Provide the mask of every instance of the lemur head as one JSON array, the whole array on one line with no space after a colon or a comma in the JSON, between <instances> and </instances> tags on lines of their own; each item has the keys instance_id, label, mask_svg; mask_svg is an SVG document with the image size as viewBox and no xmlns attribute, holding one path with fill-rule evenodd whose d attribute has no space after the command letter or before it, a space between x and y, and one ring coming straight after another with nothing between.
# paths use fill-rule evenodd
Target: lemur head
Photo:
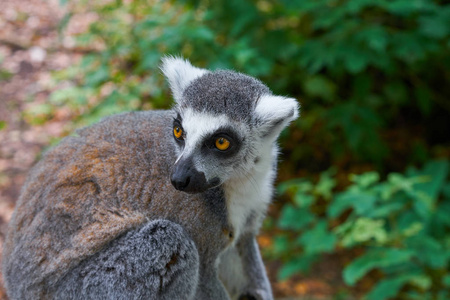
<instances>
[{"instance_id":1,"label":"lemur head","mask_svg":"<svg viewBox=\"0 0 450 300\"><path fill-rule=\"evenodd\" d=\"M176 189L190 193L198 193L225 183L230 180L241 178L245 180L258 170L268 172L273 164L275 142L279 134L290 122L298 117L298 102L294 99L275 95L259 80L240 73L222 70L214 72L194 67L187 61L180 58L165 57L161 69L169 81L176 104L174 108L177 116L173 119L172 133L178 157L171 172L171 181Z\"/></svg>"}]
</instances>

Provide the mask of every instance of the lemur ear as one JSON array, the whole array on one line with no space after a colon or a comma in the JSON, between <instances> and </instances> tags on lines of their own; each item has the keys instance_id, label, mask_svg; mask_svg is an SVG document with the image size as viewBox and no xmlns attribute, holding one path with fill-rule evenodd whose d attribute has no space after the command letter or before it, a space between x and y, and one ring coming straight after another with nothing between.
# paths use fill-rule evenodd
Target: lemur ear
<instances>
[{"instance_id":1,"label":"lemur ear","mask_svg":"<svg viewBox=\"0 0 450 300\"><path fill-rule=\"evenodd\" d=\"M184 89L195 79L209 72L209 71L192 66L188 60L183 59L179 57L166 56L162 60L162 64L160 68L167 79L170 85L174 98L176 102L180 102L181 100Z\"/></svg>"},{"instance_id":2,"label":"lemur ear","mask_svg":"<svg viewBox=\"0 0 450 300\"><path fill-rule=\"evenodd\" d=\"M257 103L255 110L256 118L262 137L272 140L275 140L284 128L292 121L298 118L299 114L299 105L296 99L273 95L266 94L266 95L261 96Z\"/></svg>"}]
</instances>

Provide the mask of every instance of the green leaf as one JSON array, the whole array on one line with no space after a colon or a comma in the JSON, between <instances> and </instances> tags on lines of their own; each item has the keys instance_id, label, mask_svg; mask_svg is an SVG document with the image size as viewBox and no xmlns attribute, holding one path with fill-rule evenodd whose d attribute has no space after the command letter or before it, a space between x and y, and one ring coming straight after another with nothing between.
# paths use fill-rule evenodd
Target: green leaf
<instances>
[{"instance_id":1,"label":"green leaf","mask_svg":"<svg viewBox=\"0 0 450 300\"><path fill-rule=\"evenodd\" d=\"M71 19L73 15L72 11L67 13L64 14L57 27L58 32L59 36L63 34L63 30L65 30ZM62 6L63 6L67 3L62 3L68 1L66 0L60 0L61 7Z\"/></svg>"},{"instance_id":2,"label":"green leaf","mask_svg":"<svg viewBox=\"0 0 450 300\"><path fill-rule=\"evenodd\" d=\"M390 173L388 176L388 183L391 187L386 187L386 194L382 197L386 199L386 195L391 197L395 192L399 191L403 191L410 195L415 193L412 191L414 191L413 186L418 182L417 178L408 178L401 174L395 173Z\"/></svg>"},{"instance_id":3,"label":"green leaf","mask_svg":"<svg viewBox=\"0 0 450 300\"><path fill-rule=\"evenodd\" d=\"M428 276L424 274L419 274L421 275L412 276L409 281L411 284L417 287L422 290L429 290L432 285L432 279Z\"/></svg>"},{"instance_id":4,"label":"green leaf","mask_svg":"<svg viewBox=\"0 0 450 300\"><path fill-rule=\"evenodd\" d=\"M329 252L333 250L337 242L337 238L335 234L331 232L328 228L327 221L323 220L317 223L314 227L302 234L298 241L303 245L306 254L316 254L320 253Z\"/></svg>"},{"instance_id":5,"label":"green leaf","mask_svg":"<svg viewBox=\"0 0 450 300\"><path fill-rule=\"evenodd\" d=\"M382 300L389 299L395 297L399 293L401 288L412 279L416 275L405 274L407 275L401 275L391 278L384 279L378 282L375 286L369 293L366 298L369 300Z\"/></svg>"},{"instance_id":6,"label":"green leaf","mask_svg":"<svg viewBox=\"0 0 450 300\"><path fill-rule=\"evenodd\" d=\"M279 227L283 229L289 229L298 230L302 229L311 223L315 219L313 215L308 208L296 208L290 204L286 204L283 208L281 212L280 218L278 224Z\"/></svg>"},{"instance_id":7,"label":"green leaf","mask_svg":"<svg viewBox=\"0 0 450 300\"><path fill-rule=\"evenodd\" d=\"M347 209L351 208L354 200L355 202L355 197L350 197L346 194L344 193L340 193L331 201L328 207L327 212L328 216L332 218L336 218L337 217Z\"/></svg>"},{"instance_id":8,"label":"green leaf","mask_svg":"<svg viewBox=\"0 0 450 300\"><path fill-rule=\"evenodd\" d=\"M13 77L14 74L4 69L0 68L0 82L3 81L9 80L9 79ZM1 60L0 62L1 64Z\"/></svg>"},{"instance_id":9,"label":"green leaf","mask_svg":"<svg viewBox=\"0 0 450 300\"><path fill-rule=\"evenodd\" d=\"M447 287L450 288L450 274L445 275L442 279L442 284Z\"/></svg>"},{"instance_id":10,"label":"green leaf","mask_svg":"<svg viewBox=\"0 0 450 300\"><path fill-rule=\"evenodd\" d=\"M335 232L341 237L341 242L344 247L349 247L366 242L370 241L374 241L381 244L385 243L387 239L387 233L384 227L386 222L383 220L374 220L366 218L358 218L354 223L350 221L346 222L339 226L335 228Z\"/></svg>"},{"instance_id":11,"label":"green leaf","mask_svg":"<svg viewBox=\"0 0 450 300\"><path fill-rule=\"evenodd\" d=\"M297 190L303 192L308 192L312 190L313 186L310 182L306 181L305 180L305 179L296 178L291 180L285 181L279 184L277 188L277 192L280 194L284 194L288 192L288 191Z\"/></svg>"},{"instance_id":12,"label":"green leaf","mask_svg":"<svg viewBox=\"0 0 450 300\"><path fill-rule=\"evenodd\" d=\"M314 203L315 197L311 195L309 195L300 191L296 193L294 197L294 203L299 207L308 207L312 204Z\"/></svg>"},{"instance_id":13,"label":"green leaf","mask_svg":"<svg viewBox=\"0 0 450 300\"><path fill-rule=\"evenodd\" d=\"M137 67L136 71L141 72L145 72L143 71L149 70L154 68L159 64L161 56L157 53L151 52L147 52L149 53L145 53L143 59L142 59Z\"/></svg>"},{"instance_id":14,"label":"green leaf","mask_svg":"<svg viewBox=\"0 0 450 300\"><path fill-rule=\"evenodd\" d=\"M273 249L274 254L280 256L282 255L289 250L292 243L291 242L287 236L281 235L277 235L279 236L275 236L274 240Z\"/></svg>"},{"instance_id":15,"label":"green leaf","mask_svg":"<svg viewBox=\"0 0 450 300\"><path fill-rule=\"evenodd\" d=\"M377 200L376 196L370 193L359 193L357 197L358 197L356 201L353 204L355 211L358 215L365 215L371 212L372 210L375 206Z\"/></svg>"},{"instance_id":16,"label":"green leaf","mask_svg":"<svg viewBox=\"0 0 450 300\"><path fill-rule=\"evenodd\" d=\"M333 170L328 170L330 171L323 172L320 177L319 181L315 187L314 190L315 193L323 197L327 200L331 198L332 194L332 190L336 185L336 180L331 176L335 173L334 172Z\"/></svg>"},{"instance_id":17,"label":"green leaf","mask_svg":"<svg viewBox=\"0 0 450 300\"><path fill-rule=\"evenodd\" d=\"M367 66L369 62L369 57L368 57L366 52L359 50L362 48L358 45L353 45L349 46L346 46L347 50L344 55L345 59L344 60L344 64L346 68L351 74L355 74L360 72L364 70Z\"/></svg>"},{"instance_id":18,"label":"green leaf","mask_svg":"<svg viewBox=\"0 0 450 300\"><path fill-rule=\"evenodd\" d=\"M422 231L424 227L423 223L419 222L415 222L411 224L410 225L410 226L402 230L401 231L403 236L406 237L410 237L415 236Z\"/></svg>"},{"instance_id":19,"label":"green leaf","mask_svg":"<svg viewBox=\"0 0 450 300\"><path fill-rule=\"evenodd\" d=\"M417 258L420 262L429 267L433 269L441 269L445 267L449 261L450 257L450 253L439 241L432 237L424 234L413 236L405 241L409 249L415 250Z\"/></svg>"},{"instance_id":20,"label":"green leaf","mask_svg":"<svg viewBox=\"0 0 450 300\"><path fill-rule=\"evenodd\" d=\"M0 120L0 130L5 129L7 126L7 122L2 120Z\"/></svg>"},{"instance_id":21,"label":"green leaf","mask_svg":"<svg viewBox=\"0 0 450 300\"><path fill-rule=\"evenodd\" d=\"M340 215L344 211L349 208L354 208L355 212L359 215L364 215L371 212L374 207L377 200L376 196L372 194L364 192L360 192L357 190L351 190L353 191L348 191L338 194L330 204L328 208L328 215L334 218Z\"/></svg>"},{"instance_id":22,"label":"green leaf","mask_svg":"<svg viewBox=\"0 0 450 300\"><path fill-rule=\"evenodd\" d=\"M327 212L329 217L335 218L337 217L347 209L351 208L354 202L358 199L357 195L348 195L350 194L343 192L345 193L340 193L335 196L328 207L328 208Z\"/></svg>"},{"instance_id":23,"label":"green leaf","mask_svg":"<svg viewBox=\"0 0 450 300\"><path fill-rule=\"evenodd\" d=\"M376 248L369 250L363 255L354 260L344 269L343 274L344 279L347 284L353 285L360 279L370 271L374 269L383 268L401 264L410 260L414 253L413 251L404 249Z\"/></svg>"},{"instance_id":24,"label":"green leaf","mask_svg":"<svg viewBox=\"0 0 450 300\"><path fill-rule=\"evenodd\" d=\"M375 208L369 211L368 212L366 216L374 219L379 218L383 218L387 217L391 215L395 215L396 212L400 211L405 208L405 203L399 202L391 202L389 203L383 203L382 205L374 207Z\"/></svg>"},{"instance_id":25,"label":"green leaf","mask_svg":"<svg viewBox=\"0 0 450 300\"><path fill-rule=\"evenodd\" d=\"M351 174L349 177L350 181L351 181L357 184L362 188L366 188L378 182L380 178L379 174L376 172L369 172L359 175L355 174Z\"/></svg>"},{"instance_id":26,"label":"green leaf","mask_svg":"<svg viewBox=\"0 0 450 300\"><path fill-rule=\"evenodd\" d=\"M427 195L434 201L437 199L438 195L443 187L446 179L449 173L449 160L436 160L426 164L422 171L419 172L419 175L427 175L431 177L427 182L419 183L414 186L414 191L422 191Z\"/></svg>"},{"instance_id":27,"label":"green leaf","mask_svg":"<svg viewBox=\"0 0 450 300\"><path fill-rule=\"evenodd\" d=\"M336 85L326 77L321 75L315 75L307 78L304 82L303 86L307 94L314 97L318 97L328 101L332 101L335 96L336 90Z\"/></svg>"},{"instance_id":28,"label":"green leaf","mask_svg":"<svg viewBox=\"0 0 450 300\"><path fill-rule=\"evenodd\" d=\"M450 21L448 20L450 17L450 13L444 14L441 17L440 13L438 16L434 15L430 16L423 16L418 19L420 26L420 30L423 34L432 38L440 39L445 37L449 35L450 31Z\"/></svg>"},{"instance_id":29,"label":"green leaf","mask_svg":"<svg viewBox=\"0 0 450 300\"><path fill-rule=\"evenodd\" d=\"M29 112L34 115L36 116L39 115L47 115L51 114L54 108L53 106L47 103L41 103L43 104L38 104L33 106L32 108Z\"/></svg>"},{"instance_id":30,"label":"green leaf","mask_svg":"<svg viewBox=\"0 0 450 300\"><path fill-rule=\"evenodd\" d=\"M442 190L444 197L445 197L450 200L450 182L448 182L443 186Z\"/></svg>"},{"instance_id":31,"label":"green leaf","mask_svg":"<svg viewBox=\"0 0 450 300\"><path fill-rule=\"evenodd\" d=\"M437 300L446 300L450 299L450 291L446 290L443 290L439 291L438 295ZM431 295L429 298L430 299L432 299ZM420 299L423 300L425 299Z\"/></svg>"},{"instance_id":32,"label":"green leaf","mask_svg":"<svg viewBox=\"0 0 450 300\"><path fill-rule=\"evenodd\" d=\"M449 172L449 160L440 160L438 161L433 161L426 164L422 170L418 171L414 169L409 169L408 172L409 176L415 176L416 180L412 177L409 181L410 188L404 190L415 200L413 204L415 211L425 220L426 220L432 217L436 208L436 205L439 195L445 186L445 181Z\"/></svg>"},{"instance_id":33,"label":"green leaf","mask_svg":"<svg viewBox=\"0 0 450 300\"><path fill-rule=\"evenodd\" d=\"M279 271L277 276L279 280L285 280L294 275L300 272L303 272L308 271L311 266L314 262L316 262L318 257L314 255L301 255L288 262L283 265Z\"/></svg>"},{"instance_id":34,"label":"green leaf","mask_svg":"<svg viewBox=\"0 0 450 300\"><path fill-rule=\"evenodd\" d=\"M384 28L376 26L377 27L373 27L366 29L368 30L361 31L361 34L364 34L364 39L366 40L369 47L374 50L381 53L381 52L385 51L386 48L388 44L388 36L387 32Z\"/></svg>"},{"instance_id":35,"label":"green leaf","mask_svg":"<svg viewBox=\"0 0 450 300\"><path fill-rule=\"evenodd\" d=\"M109 67L105 65L103 65L91 72L86 74L85 81L88 86L93 87L97 86L106 81L109 79Z\"/></svg>"},{"instance_id":36,"label":"green leaf","mask_svg":"<svg viewBox=\"0 0 450 300\"><path fill-rule=\"evenodd\" d=\"M199 27L191 31L190 35L194 38L202 40L210 41L214 39L216 35L210 28L206 27Z\"/></svg>"},{"instance_id":37,"label":"green leaf","mask_svg":"<svg viewBox=\"0 0 450 300\"><path fill-rule=\"evenodd\" d=\"M67 87L67 88L54 91L50 96L49 101L54 104L59 105L63 105L68 103L72 105L73 107L76 106L86 105L89 96L91 91L87 89L83 89L78 87Z\"/></svg>"}]
</instances>

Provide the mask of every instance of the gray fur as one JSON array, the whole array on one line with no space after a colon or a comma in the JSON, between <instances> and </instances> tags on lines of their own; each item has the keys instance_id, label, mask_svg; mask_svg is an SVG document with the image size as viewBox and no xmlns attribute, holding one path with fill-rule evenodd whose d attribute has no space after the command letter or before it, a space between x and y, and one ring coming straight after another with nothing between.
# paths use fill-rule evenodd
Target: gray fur
<instances>
[{"instance_id":1,"label":"gray fur","mask_svg":"<svg viewBox=\"0 0 450 300\"><path fill-rule=\"evenodd\" d=\"M193 298L196 290L191 288L198 285L198 277L199 259L195 244L180 225L166 220L155 220L146 224L141 228L128 232L114 240L102 251L83 261L59 281L55 295L57 299L135 299L176 299L181 295L186 295L187 300Z\"/></svg>"},{"instance_id":2,"label":"gray fur","mask_svg":"<svg viewBox=\"0 0 450 300\"><path fill-rule=\"evenodd\" d=\"M221 256L220 267L220 276L230 294L232 299L239 299L237 298L244 295L253 297L256 299L271 299L272 291L267 277L265 271L262 259L255 239L252 234L248 234L241 237L236 246L228 248Z\"/></svg>"},{"instance_id":3,"label":"gray fur","mask_svg":"<svg viewBox=\"0 0 450 300\"><path fill-rule=\"evenodd\" d=\"M66 138L57 146L46 153L41 161L31 170L13 214L3 252L3 272L8 296L12 299L211 299L225 300L245 295L260 300L272 300L271 290L255 239L270 200L276 163L276 145L274 140L262 140L254 120L264 118L265 109L257 119L254 115L260 95L269 93L269 89L255 79L241 74L225 71L212 72L192 67L189 62L167 57L163 70L168 78L177 101L176 110L125 113L107 118L96 124L78 131L78 135ZM187 148L173 138L173 122L179 113L183 119L183 126L190 123L195 125L196 120L188 120L188 109L216 115L218 120L225 114L231 121L225 125L237 132L242 141L234 156L229 158L207 152L213 150L203 147L203 137L190 150L196 159L194 167L207 175L216 172L220 178L216 185L199 192L189 194L175 189L170 180L172 170ZM236 265L245 284L238 286L233 284L234 271L223 267ZM247 187L245 177L256 181ZM192 142L190 132L186 136L186 143ZM203 124L204 129L215 124ZM271 122L270 115L264 121ZM254 202L265 199L261 204Z\"/></svg>"},{"instance_id":4,"label":"gray fur","mask_svg":"<svg viewBox=\"0 0 450 300\"><path fill-rule=\"evenodd\" d=\"M242 293L248 285L248 277L244 272L242 259L238 252L237 247L230 247L224 251L220 258L219 269L219 276L221 280L225 286L230 295L231 299L237 299Z\"/></svg>"},{"instance_id":5,"label":"gray fur","mask_svg":"<svg viewBox=\"0 0 450 300\"><path fill-rule=\"evenodd\" d=\"M110 117L91 127L79 131L79 136L66 138L56 147L50 150L30 173L14 212L4 249L3 269L7 291L11 299L44 299L55 298L61 291L59 287L62 278L77 278L71 272L86 260L96 262L94 256L107 250L111 242L128 232L138 230L153 220L164 219L180 225L194 242L202 265L213 265L214 260L230 243L230 238L224 231L230 231L227 221L223 194L220 189L211 189L202 194L190 195L175 190L168 180L171 167L176 157L171 146L171 123L174 115L170 110L128 113ZM199 272L199 282L206 286L218 284L208 274L204 275ZM197 292L197 286L189 286L188 290L182 292L183 297ZM192 272L178 275L188 282L192 282ZM124 235L124 244L128 236L134 242L139 235ZM166 257L170 256L174 249L164 249ZM158 147L167 147L166 151L154 152ZM85 268L94 267L94 263L86 263ZM159 276L148 281L159 281ZM208 299L195 296L192 299ZM61 290L71 291L67 286ZM190 266L194 263L184 262ZM168 295L172 295L169 288Z\"/></svg>"},{"instance_id":6,"label":"gray fur","mask_svg":"<svg viewBox=\"0 0 450 300\"><path fill-rule=\"evenodd\" d=\"M260 253L259 252L258 245L254 237L250 235L250 236L241 238L237 245L238 251L241 258L244 272L248 279L247 284L244 290L245 291L240 293L246 295L251 295L257 299L267 299L271 298L272 292L268 278L265 274L265 270Z\"/></svg>"},{"instance_id":7,"label":"gray fur","mask_svg":"<svg viewBox=\"0 0 450 300\"><path fill-rule=\"evenodd\" d=\"M258 100L261 95L271 93L267 86L255 78L240 73L224 70L219 70L214 72L210 72L196 79L184 90L183 97L180 107L190 107L200 112L206 111L215 114L224 114L234 120L251 122L254 116L252 113Z\"/></svg>"}]
</instances>

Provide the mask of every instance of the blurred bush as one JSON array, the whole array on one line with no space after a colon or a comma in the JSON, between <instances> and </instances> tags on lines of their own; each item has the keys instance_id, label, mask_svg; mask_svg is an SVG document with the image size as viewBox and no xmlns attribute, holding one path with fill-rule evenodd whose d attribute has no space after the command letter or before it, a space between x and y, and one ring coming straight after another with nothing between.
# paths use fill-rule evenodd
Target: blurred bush
<instances>
[{"instance_id":1,"label":"blurred bush","mask_svg":"<svg viewBox=\"0 0 450 300\"><path fill-rule=\"evenodd\" d=\"M198 66L210 68L230 68L259 77L278 94L288 94L302 100L302 117L282 137L284 153L279 175L282 180L303 177L280 185L280 192L287 194L278 226L299 236L291 246L288 235L277 236L273 254L288 261L280 273L283 278L305 269L322 253L357 247L365 253L348 265L343 274L346 283L352 285L372 269L382 270L384 278L369 293L369 299L385 299L405 292L410 297L445 299L450 284L448 254L449 250L448 219L450 201L447 161L432 161L435 157L450 156L450 4L446 1L416 0L216 0L187 0L179 1L141 0L113 1L68 1L69 12L61 25L61 33L73 14L84 10L98 15L88 30L77 37L76 48L85 53L81 62L53 75L62 86L38 112L37 120L50 118L59 107L70 107L77 124L89 124L104 116L126 110L169 108L171 99L158 68L162 54L182 55ZM410 165L426 165L421 171L411 169L400 175ZM321 174L318 181L304 179L315 176L331 166L330 170ZM302 256L294 255L300 248Z\"/></svg>"},{"instance_id":2,"label":"blurred bush","mask_svg":"<svg viewBox=\"0 0 450 300\"><path fill-rule=\"evenodd\" d=\"M57 105L70 105L91 122L103 116L124 110L168 107L169 97L163 88L161 75L157 70L162 54L181 54L200 66L212 68L231 68L257 76L269 83L276 93L292 94L302 99L304 114L297 126L301 133L289 137L290 161L296 169L300 166L317 171L336 161L361 161L373 163L379 169L404 168L406 154L408 162L424 162L430 155L430 146L449 138L446 130L450 125L447 117L450 111L449 95L450 63L449 49L450 6L442 1L414 0L376 1L372 0L262 1L238 0L218 0L212 5L206 0L164 1L135 0L131 1L81 2L90 10L98 14L98 20L92 24L87 32L79 36L77 46L89 52L80 64L57 75L60 79L70 80L70 86L53 94L51 101ZM307 141L302 147L295 147L304 137Z\"/></svg>"},{"instance_id":3,"label":"blurred bush","mask_svg":"<svg viewBox=\"0 0 450 300\"><path fill-rule=\"evenodd\" d=\"M381 181L378 172L368 172L361 175L350 175L352 184L341 192L333 192L336 182L333 178L331 170L323 173L316 184L304 179L296 179L279 184L279 193L288 194L293 198L293 204L286 204L282 209L278 224L285 231L275 239L271 255L285 258L285 263L278 276L283 279L301 271L306 271L326 253L330 253L344 249L365 249L364 253L352 261L343 271L344 282L351 286L375 268L381 272L381 280L376 282L366 298L370 300L382 300L401 296L405 299L437 299L442 300L450 298L450 271L448 267L450 260L450 177L448 160L431 161L420 170L409 168L405 174L393 173L389 174L386 181ZM323 206L320 201L329 201L328 205Z\"/></svg>"}]
</instances>

